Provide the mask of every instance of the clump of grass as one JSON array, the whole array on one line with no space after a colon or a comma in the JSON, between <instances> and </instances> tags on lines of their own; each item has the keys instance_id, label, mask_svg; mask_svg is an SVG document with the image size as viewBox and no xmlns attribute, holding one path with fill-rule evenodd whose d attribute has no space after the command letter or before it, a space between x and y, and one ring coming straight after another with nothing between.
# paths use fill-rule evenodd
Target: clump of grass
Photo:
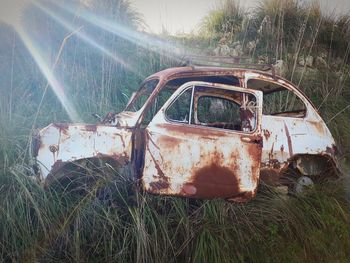
<instances>
[{"instance_id":1,"label":"clump of grass","mask_svg":"<svg viewBox=\"0 0 350 263\"><path fill-rule=\"evenodd\" d=\"M217 41L224 37L226 38L226 41L231 41L235 40L235 36L242 31L244 24L244 19L246 18L247 14L246 10L240 6L239 1L226 0L225 1L221 1L219 5L208 13L208 14L202 21L200 33L204 36L211 38Z\"/></svg>"},{"instance_id":2,"label":"clump of grass","mask_svg":"<svg viewBox=\"0 0 350 263\"><path fill-rule=\"evenodd\" d=\"M267 188L250 202L245 204L234 204L219 200L206 201L175 197L161 197L135 191L131 197L127 184L115 170L110 170L106 176L97 176L96 183L89 191L79 192L53 188L45 191L42 187L20 172L14 171L10 174L2 174L0 194L2 210L0 217L0 230L1 236L0 256L2 260L14 261L77 262L104 262L109 261L132 262L247 262L319 262L320 258L326 262L345 260L349 258L350 236L350 206L344 195L344 186L349 184L342 181L330 182L319 185L302 195L294 196L282 196Z\"/></svg>"}]
</instances>

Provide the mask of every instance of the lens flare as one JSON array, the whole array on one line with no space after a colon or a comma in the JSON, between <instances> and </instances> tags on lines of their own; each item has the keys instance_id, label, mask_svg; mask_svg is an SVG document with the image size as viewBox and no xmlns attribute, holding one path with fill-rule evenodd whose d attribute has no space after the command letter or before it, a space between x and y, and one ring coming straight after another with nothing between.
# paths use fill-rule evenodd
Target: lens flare
<instances>
[{"instance_id":1,"label":"lens flare","mask_svg":"<svg viewBox=\"0 0 350 263\"><path fill-rule=\"evenodd\" d=\"M162 52L161 54L176 60L181 60L183 56L181 54L181 48L162 40L153 37L149 35L143 34L134 30L130 29L115 22L96 15L84 9L79 9L79 16L87 22L102 29L120 37L133 43L146 49L150 49L159 53ZM56 1L51 1L51 3L71 13L76 15L74 12L75 8L73 6L69 6L61 4Z\"/></svg>"},{"instance_id":2,"label":"lens flare","mask_svg":"<svg viewBox=\"0 0 350 263\"><path fill-rule=\"evenodd\" d=\"M55 76L50 67L46 62L43 56L30 37L24 27L25 22L23 21L26 9L30 6L35 3L34 0L6 0L1 3L0 16L0 21L1 21L13 27L16 31L27 49L38 66L41 72L45 77L50 85L51 88L62 105L71 121L81 121L81 120L75 108L71 103L68 98L63 87Z\"/></svg>"},{"instance_id":3,"label":"lens flare","mask_svg":"<svg viewBox=\"0 0 350 263\"><path fill-rule=\"evenodd\" d=\"M67 113L71 121L80 122L81 120L73 105L72 105L67 96L63 87L58 80L54 75L48 64L46 63L44 58L35 46L27 33L22 26L18 26L16 29L24 44L28 50L38 66L43 75L45 76L52 89Z\"/></svg>"},{"instance_id":4,"label":"lens flare","mask_svg":"<svg viewBox=\"0 0 350 263\"><path fill-rule=\"evenodd\" d=\"M124 67L130 71L136 74L136 73L124 60L117 56L106 48L98 43L87 35L80 31L75 34L81 39L87 43L103 53L112 59L116 62ZM73 24L70 23L66 21L48 8L41 4L37 2L35 3L36 7L37 7L48 15L63 26L65 28L70 31L76 31L76 29Z\"/></svg>"}]
</instances>

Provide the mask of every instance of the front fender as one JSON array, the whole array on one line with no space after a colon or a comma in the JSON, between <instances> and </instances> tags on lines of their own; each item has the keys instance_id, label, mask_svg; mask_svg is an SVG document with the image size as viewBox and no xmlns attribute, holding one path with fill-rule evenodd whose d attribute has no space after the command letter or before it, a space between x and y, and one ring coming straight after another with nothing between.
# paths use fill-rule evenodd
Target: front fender
<instances>
[{"instance_id":1,"label":"front fender","mask_svg":"<svg viewBox=\"0 0 350 263\"><path fill-rule=\"evenodd\" d=\"M131 151L131 138L132 132L130 129L118 128L116 126L108 125L73 124L65 123L61 124L53 123L38 132L33 138L33 156L36 162L38 168L38 172L41 179L45 179L49 174L54 172L65 163L74 162L82 159L106 157L114 159L123 165L130 161Z\"/></svg>"}]
</instances>

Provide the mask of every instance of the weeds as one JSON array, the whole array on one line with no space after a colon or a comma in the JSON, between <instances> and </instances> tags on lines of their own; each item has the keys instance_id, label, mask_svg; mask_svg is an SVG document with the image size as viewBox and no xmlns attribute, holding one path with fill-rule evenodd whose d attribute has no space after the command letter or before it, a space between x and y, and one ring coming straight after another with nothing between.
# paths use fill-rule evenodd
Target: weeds
<instances>
[{"instance_id":1,"label":"weeds","mask_svg":"<svg viewBox=\"0 0 350 263\"><path fill-rule=\"evenodd\" d=\"M0 221L1 244L0 255L3 260L19 261L68 262L98 262L102 261L139 262L277 262L285 261L300 262L325 262L336 260L345 261L349 258L350 222L350 206L343 196L343 186L348 184L341 181L324 183L310 190L303 195L289 196L280 195L267 188L252 201L242 205L228 203L220 200L204 201L173 197L161 197L138 192L131 199L124 183L116 173L109 181L100 176L96 182L96 187L79 195L75 192L53 189L44 192L41 186L22 174L13 171L12 175L2 175L2 187L0 191L2 210Z\"/></svg>"}]
</instances>

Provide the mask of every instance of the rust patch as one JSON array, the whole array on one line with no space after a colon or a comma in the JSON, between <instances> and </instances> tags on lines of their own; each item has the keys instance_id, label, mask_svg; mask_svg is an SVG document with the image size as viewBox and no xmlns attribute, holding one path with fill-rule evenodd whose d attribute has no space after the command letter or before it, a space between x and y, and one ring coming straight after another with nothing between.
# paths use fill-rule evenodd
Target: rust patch
<instances>
[{"instance_id":1,"label":"rust patch","mask_svg":"<svg viewBox=\"0 0 350 263\"><path fill-rule=\"evenodd\" d=\"M182 193L187 196L195 197L200 198L216 198L221 197L228 198L238 194L239 192L239 183L233 168L232 170L226 167L223 167L215 163L213 163L210 165L202 168L196 171L193 177L193 181L185 185L186 187L182 189Z\"/></svg>"},{"instance_id":2,"label":"rust patch","mask_svg":"<svg viewBox=\"0 0 350 263\"><path fill-rule=\"evenodd\" d=\"M242 124L242 130L247 129L249 130L247 131L252 131L253 129L251 125L251 119L255 117L254 116L253 112L248 109L246 109L240 108L239 112Z\"/></svg>"},{"instance_id":3,"label":"rust patch","mask_svg":"<svg viewBox=\"0 0 350 263\"><path fill-rule=\"evenodd\" d=\"M114 160L121 165L125 165L129 163L129 158L127 156L123 155L119 155L115 153L101 154L103 153L97 153L96 156L96 158L105 159L112 159Z\"/></svg>"},{"instance_id":4,"label":"rust patch","mask_svg":"<svg viewBox=\"0 0 350 263\"><path fill-rule=\"evenodd\" d=\"M181 140L178 139L171 136L162 136L160 137L159 138L159 144L163 146L161 147L167 148L171 148L169 149L176 147L174 146L178 146L181 141Z\"/></svg>"},{"instance_id":5,"label":"rust patch","mask_svg":"<svg viewBox=\"0 0 350 263\"><path fill-rule=\"evenodd\" d=\"M97 125L84 125L82 130L89 131L90 132L94 132L94 134L97 130Z\"/></svg>"},{"instance_id":6,"label":"rust patch","mask_svg":"<svg viewBox=\"0 0 350 263\"><path fill-rule=\"evenodd\" d=\"M247 148L248 156L252 161L253 164L252 165L251 169L252 181L257 182L258 182L259 176L259 172L261 159L262 149L262 137L260 136L251 136L251 138L254 143L250 144ZM239 154L237 153L236 153L237 155Z\"/></svg>"},{"instance_id":7,"label":"rust patch","mask_svg":"<svg viewBox=\"0 0 350 263\"><path fill-rule=\"evenodd\" d=\"M271 149L268 155L270 161L271 160L272 160L274 156L273 154L274 150L274 143L273 141Z\"/></svg>"},{"instance_id":8,"label":"rust patch","mask_svg":"<svg viewBox=\"0 0 350 263\"><path fill-rule=\"evenodd\" d=\"M291 138L288 127L287 127L286 123L284 123L284 127L287 139L289 152L289 156L292 157L293 155L293 149Z\"/></svg>"},{"instance_id":9,"label":"rust patch","mask_svg":"<svg viewBox=\"0 0 350 263\"><path fill-rule=\"evenodd\" d=\"M161 190L168 189L170 185L169 182L169 178L165 176L165 175L158 163L158 162L153 155L150 149L149 150L148 142L146 142L147 149L151 157L155 167L157 171L158 176L158 180L150 183L150 191L153 192L159 192L159 190ZM150 135L147 132L146 134L147 140L150 141L151 141ZM153 140L152 143L154 143Z\"/></svg>"},{"instance_id":10,"label":"rust patch","mask_svg":"<svg viewBox=\"0 0 350 263\"><path fill-rule=\"evenodd\" d=\"M241 119L242 120L246 120L250 119L249 120L253 118L254 116L253 112L248 109L246 109L240 108L240 113L239 111Z\"/></svg>"},{"instance_id":11,"label":"rust patch","mask_svg":"<svg viewBox=\"0 0 350 263\"><path fill-rule=\"evenodd\" d=\"M108 112L104 119L100 122L103 124L115 122L115 114L112 112Z\"/></svg>"},{"instance_id":12,"label":"rust patch","mask_svg":"<svg viewBox=\"0 0 350 263\"><path fill-rule=\"evenodd\" d=\"M261 158L261 156L262 148L258 142L255 144L250 145L247 149L249 155L249 159L250 157L251 159L259 161Z\"/></svg>"},{"instance_id":13,"label":"rust patch","mask_svg":"<svg viewBox=\"0 0 350 263\"><path fill-rule=\"evenodd\" d=\"M61 132L66 135L68 134L69 124L67 123L55 123L52 125L60 130L60 132Z\"/></svg>"},{"instance_id":14,"label":"rust patch","mask_svg":"<svg viewBox=\"0 0 350 263\"><path fill-rule=\"evenodd\" d=\"M69 126L69 124L67 123L55 123L52 125L60 129L64 130L68 130Z\"/></svg>"},{"instance_id":15,"label":"rust patch","mask_svg":"<svg viewBox=\"0 0 350 263\"><path fill-rule=\"evenodd\" d=\"M280 185L286 183L284 182L283 181L283 176L286 172L288 168L288 163L280 163L276 160L273 160L273 161L266 164L262 164L262 166L260 170L260 180L266 184L274 186Z\"/></svg>"},{"instance_id":16,"label":"rust patch","mask_svg":"<svg viewBox=\"0 0 350 263\"><path fill-rule=\"evenodd\" d=\"M281 166L280 162L276 159L270 159L269 162L269 167L272 167L274 169L280 169L281 167Z\"/></svg>"},{"instance_id":17,"label":"rust patch","mask_svg":"<svg viewBox=\"0 0 350 263\"><path fill-rule=\"evenodd\" d=\"M121 134L115 133L114 135L120 138L120 139L121 140L123 147L124 150L126 146L125 143L123 136Z\"/></svg>"},{"instance_id":18,"label":"rust patch","mask_svg":"<svg viewBox=\"0 0 350 263\"><path fill-rule=\"evenodd\" d=\"M279 184L280 176L280 169L266 168L262 168L260 172L260 180L265 183L265 184L274 186Z\"/></svg>"},{"instance_id":19,"label":"rust patch","mask_svg":"<svg viewBox=\"0 0 350 263\"><path fill-rule=\"evenodd\" d=\"M263 132L265 139L268 140L270 138L271 134L269 130L265 129L264 128Z\"/></svg>"},{"instance_id":20,"label":"rust patch","mask_svg":"<svg viewBox=\"0 0 350 263\"><path fill-rule=\"evenodd\" d=\"M187 196L192 196L196 194L197 190L198 189L194 186L190 184L185 184L182 189L182 192Z\"/></svg>"},{"instance_id":21,"label":"rust patch","mask_svg":"<svg viewBox=\"0 0 350 263\"><path fill-rule=\"evenodd\" d=\"M256 145L255 143L250 145L249 146L247 149L248 154L250 159L253 161L252 170L251 169L252 173L253 179L256 179L259 175L259 171L262 151L262 146L259 142L259 139L262 143L262 138L259 136L253 136L253 138L256 137L255 139L256 141ZM255 176L255 178L253 177Z\"/></svg>"},{"instance_id":22,"label":"rust patch","mask_svg":"<svg viewBox=\"0 0 350 263\"><path fill-rule=\"evenodd\" d=\"M318 133L320 133L322 135L326 134L325 133L324 125L323 122L308 122L313 126L314 126Z\"/></svg>"},{"instance_id":23,"label":"rust patch","mask_svg":"<svg viewBox=\"0 0 350 263\"><path fill-rule=\"evenodd\" d=\"M150 186L150 191L153 192L158 192L160 190L168 189L169 187L169 182L167 181L160 180L158 181L152 182L148 185Z\"/></svg>"},{"instance_id":24,"label":"rust patch","mask_svg":"<svg viewBox=\"0 0 350 263\"><path fill-rule=\"evenodd\" d=\"M188 133L188 134L204 136L209 139L214 139L216 141L217 137L221 137L225 135L226 134L232 134L228 132L225 132L225 130L220 130L212 129L208 130L206 126L195 126L176 124L170 124L166 123L164 124L160 124L156 126L167 130L171 130L172 134L181 134Z\"/></svg>"},{"instance_id":25,"label":"rust patch","mask_svg":"<svg viewBox=\"0 0 350 263\"><path fill-rule=\"evenodd\" d=\"M243 192L239 194L238 195L227 199L227 201L232 202L240 203L244 203L248 201L254 197L256 196L257 191L252 191L250 192Z\"/></svg>"},{"instance_id":26,"label":"rust patch","mask_svg":"<svg viewBox=\"0 0 350 263\"><path fill-rule=\"evenodd\" d=\"M333 156L338 154L338 149L336 145L332 144L332 147L326 147L326 153L331 154L329 155L333 155Z\"/></svg>"}]
</instances>

